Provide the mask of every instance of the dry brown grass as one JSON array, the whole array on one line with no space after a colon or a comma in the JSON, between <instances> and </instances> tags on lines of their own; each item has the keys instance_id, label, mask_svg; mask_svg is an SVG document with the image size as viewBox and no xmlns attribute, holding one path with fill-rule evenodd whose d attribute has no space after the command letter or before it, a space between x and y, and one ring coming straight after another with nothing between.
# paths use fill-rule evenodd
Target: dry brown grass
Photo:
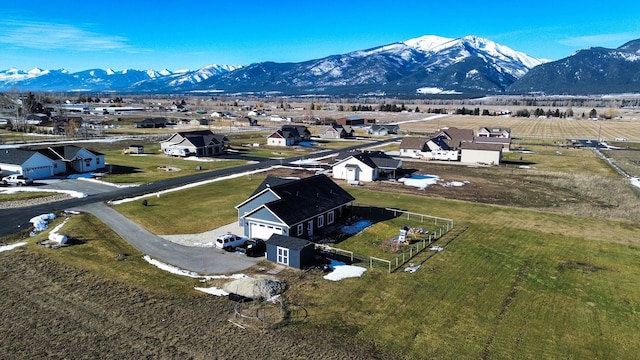
<instances>
[{"instance_id":1,"label":"dry brown grass","mask_svg":"<svg viewBox=\"0 0 640 360\"><path fill-rule=\"evenodd\" d=\"M475 131L481 127L511 128L513 137L528 137L571 138L591 138L596 140L599 136L603 139L611 140L624 137L631 141L640 141L640 121L632 118L617 120L595 121L571 119L545 119L510 117L466 116L451 115L434 120L402 124L401 129L405 131L434 132L438 129L446 126L471 129ZM429 114L413 114L418 118L425 118Z\"/></svg>"}]
</instances>

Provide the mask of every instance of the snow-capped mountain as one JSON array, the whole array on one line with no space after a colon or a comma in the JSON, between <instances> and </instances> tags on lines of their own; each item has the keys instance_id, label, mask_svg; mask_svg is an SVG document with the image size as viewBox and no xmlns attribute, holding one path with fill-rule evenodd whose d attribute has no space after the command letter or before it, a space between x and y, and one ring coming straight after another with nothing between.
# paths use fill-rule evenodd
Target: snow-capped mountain
<instances>
[{"instance_id":1,"label":"snow-capped mountain","mask_svg":"<svg viewBox=\"0 0 640 360\"><path fill-rule=\"evenodd\" d=\"M482 38L471 36L455 39L433 36L422 37L365 50L298 63L281 63L265 62L250 65L197 84L198 89L219 89L229 92L274 91L292 94L311 93L344 94L381 93L394 94L417 94L422 88L439 89L444 93L500 93L530 69L543 61Z\"/></svg>"},{"instance_id":2,"label":"snow-capped mountain","mask_svg":"<svg viewBox=\"0 0 640 360\"><path fill-rule=\"evenodd\" d=\"M640 91L640 39L628 42L616 49L597 47L578 51L566 58L544 64L532 70L516 82L509 88L509 92L520 93L567 94L574 95L623 93Z\"/></svg>"},{"instance_id":3,"label":"snow-capped mountain","mask_svg":"<svg viewBox=\"0 0 640 360\"><path fill-rule=\"evenodd\" d=\"M184 70L170 71L166 69L159 71L151 69L145 71L128 69L117 71L110 69L92 69L71 73L64 69L56 70L49 70L33 69L27 72L12 68L0 72L0 90L7 90L16 89L22 91L55 91L66 92L83 91L92 92L113 91L126 92L145 91L143 92L153 91L156 87L162 89L184 83L194 84L205 79L239 68L239 65L210 65L194 71Z\"/></svg>"},{"instance_id":4,"label":"snow-capped mountain","mask_svg":"<svg viewBox=\"0 0 640 360\"><path fill-rule=\"evenodd\" d=\"M118 72L96 69L73 73L62 70L46 71L35 69L29 72L21 72L16 69L0 71L0 90L16 87L22 90L53 91L78 91L161 92L165 93L176 92L219 90L232 93L241 92L278 92L286 94L352 94L375 93L413 95L423 93L472 94L501 93L531 69L543 61L483 38L472 36L454 39L430 35L369 49L297 63L284 63L264 62L243 66L230 66L210 65L195 71L154 71L126 70Z\"/></svg>"}]
</instances>

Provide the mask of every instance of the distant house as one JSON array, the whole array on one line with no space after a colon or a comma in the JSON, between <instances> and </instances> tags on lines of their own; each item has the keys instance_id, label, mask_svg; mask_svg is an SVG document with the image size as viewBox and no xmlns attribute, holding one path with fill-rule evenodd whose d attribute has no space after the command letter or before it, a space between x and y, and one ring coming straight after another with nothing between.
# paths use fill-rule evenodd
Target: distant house
<instances>
[{"instance_id":1,"label":"distant house","mask_svg":"<svg viewBox=\"0 0 640 360\"><path fill-rule=\"evenodd\" d=\"M320 132L319 137L325 139L335 139L350 138L354 136L355 131L352 127L347 125L332 124L325 128Z\"/></svg>"},{"instance_id":2,"label":"distant house","mask_svg":"<svg viewBox=\"0 0 640 360\"><path fill-rule=\"evenodd\" d=\"M307 127L302 125L286 125L267 136L267 145L278 146L292 146L299 143L303 141L309 141L311 137L311 134Z\"/></svg>"},{"instance_id":3,"label":"distant house","mask_svg":"<svg viewBox=\"0 0 640 360\"><path fill-rule=\"evenodd\" d=\"M205 118L201 118L199 119L193 119L189 121L189 125L194 126L205 126L209 125L209 120Z\"/></svg>"},{"instance_id":4,"label":"distant house","mask_svg":"<svg viewBox=\"0 0 640 360\"><path fill-rule=\"evenodd\" d=\"M474 142L474 137L473 130L469 129L461 129L454 127L447 128L437 131L434 137L442 137L446 138L447 142L450 147L455 149L460 148L462 143L469 142Z\"/></svg>"},{"instance_id":5,"label":"distant house","mask_svg":"<svg viewBox=\"0 0 640 360\"><path fill-rule=\"evenodd\" d=\"M313 263L315 259L315 244L307 240L293 237L275 234L272 234L266 242L266 251L265 255L267 260L283 265L298 269L302 269L307 267Z\"/></svg>"},{"instance_id":6,"label":"distant house","mask_svg":"<svg viewBox=\"0 0 640 360\"><path fill-rule=\"evenodd\" d=\"M428 151L428 147L426 145L430 138L424 137L403 137L401 142L399 151L401 156L405 157L418 158L422 157L424 152Z\"/></svg>"},{"instance_id":7,"label":"distant house","mask_svg":"<svg viewBox=\"0 0 640 360\"><path fill-rule=\"evenodd\" d=\"M295 136L290 132L279 129L267 136L267 145L272 146L291 146L295 145Z\"/></svg>"},{"instance_id":8,"label":"distant house","mask_svg":"<svg viewBox=\"0 0 640 360\"><path fill-rule=\"evenodd\" d=\"M400 132L400 128L399 125L393 124L373 124L375 125L371 125L370 130L369 128L368 133L372 135L383 136L394 134L398 134Z\"/></svg>"},{"instance_id":9,"label":"distant house","mask_svg":"<svg viewBox=\"0 0 640 360\"><path fill-rule=\"evenodd\" d=\"M144 146L139 144L130 144L128 148L128 153L131 154L144 154Z\"/></svg>"},{"instance_id":10,"label":"distant house","mask_svg":"<svg viewBox=\"0 0 640 360\"><path fill-rule=\"evenodd\" d=\"M51 159L36 151L21 149L2 149L0 152L0 172L3 176L10 174L20 174L33 179L42 179L50 177L54 175L54 163Z\"/></svg>"},{"instance_id":11,"label":"distant house","mask_svg":"<svg viewBox=\"0 0 640 360\"><path fill-rule=\"evenodd\" d=\"M460 160L460 149L455 149L450 147L446 137L442 136L438 136L427 140L425 152L421 155L428 160L437 160L456 161Z\"/></svg>"},{"instance_id":12,"label":"distant house","mask_svg":"<svg viewBox=\"0 0 640 360\"><path fill-rule=\"evenodd\" d=\"M477 133L477 137L489 137L506 138L510 138L511 136L511 129L507 128L500 128L484 127L480 127Z\"/></svg>"},{"instance_id":13,"label":"distant house","mask_svg":"<svg viewBox=\"0 0 640 360\"><path fill-rule=\"evenodd\" d=\"M312 239L329 226L345 215L347 205L355 200L351 195L325 175L321 174L298 180L286 179L269 176L263 181L249 198L237 206L239 225L243 227L245 236L254 238L269 239L274 234Z\"/></svg>"},{"instance_id":14,"label":"distant house","mask_svg":"<svg viewBox=\"0 0 640 360\"><path fill-rule=\"evenodd\" d=\"M366 119L362 117L358 116L349 116L337 119L336 118L336 123L340 125L359 126L365 125L368 124L375 124L375 119Z\"/></svg>"},{"instance_id":15,"label":"distant house","mask_svg":"<svg viewBox=\"0 0 640 360\"><path fill-rule=\"evenodd\" d=\"M166 118L148 118L138 122L134 123L134 127L137 128L165 128L168 124L168 122Z\"/></svg>"},{"instance_id":16,"label":"distant house","mask_svg":"<svg viewBox=\"0 0 640 360\"><path fill-rule=\"evenodd\" d=\"M209 130L198 130L194 131L178 132L171 135L167 140L160 142L161 150L168 155L172 150L183 150L187 153L197 156L210 156L220 154L224 152L229 143L229 139L224 135L216 134Z\"/></svg>"},{"instance_id":17,"label":"distant house","mask_svg":"<svg viewBox=\"0 0 640 360\"><path fill-rule=\"evenodd\" d=\"M54 174L67 173L84 173L98 170L105 167L105 155L101 153L73 145L65 145L45 148L35 150L39 153L51 159L54 163Z\"/></svg>"},{"instance_id":18,"label":"distant house","mask_svg":"<svg viewBox=\"0 0 640 360\"><path fill-rule=\"evenodd\" d=\"M467 142L462 144L460 162L468 164L497 165L501 164L502 156L502 145L498 144L488 144Z\"/></svg>"},{"instance_id":19,"label":"distant house","mask_svg":"<svg viewBox=\"0 0 640 360\"><path fill-rule=\"evenodd\" d=\"M391 176L395 179L395 174L398 169L402 167L402 161L393 158L381 152L360 152L347 157L332 165L332 178L345 180L350 184L358 184L361 182L371 182L387 176Z\"/></svg>"}]
</instances>

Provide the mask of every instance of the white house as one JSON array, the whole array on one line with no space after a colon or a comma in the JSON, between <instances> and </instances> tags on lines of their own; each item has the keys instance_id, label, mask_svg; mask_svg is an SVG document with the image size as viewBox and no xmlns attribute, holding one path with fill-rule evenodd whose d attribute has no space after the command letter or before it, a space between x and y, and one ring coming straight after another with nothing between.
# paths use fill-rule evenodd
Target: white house
<instances>
[{"instance_id":1,"label":"white house","mask_svg":"<svg viewBox=\"0 0 640 360\"><path fill-rule=\"evenodd\" d=\"M73 145L50 147L44 149L39 149L37 152L49 158L54 164L54 174L67 173L73 172L78 173L82 173L94 171L105 167L105 155L91 150Z\"/></svg>"},{"instance_id":2,"label":"white house","mask_svg":"<svg viewBox=\"0 0 640 360\"><path fill-rule=\"evenodd\" d=\"M33 179L41 179L50 177L54 175L54 163L51 159L40 153L35 151L19 149L2 149L0 152L0 172L2 175L13 174L20 174Z\"/></svg>"},{"instance_id":3,"label":"white house","mask_svg":"<svg viewBox=\"0 0 640 360\"><path fill-rule=\"evenodd\" d=\"M290 132L279 129L271 134L267 138L267 145L274 146L293 146L295 143L295 136Z\"/></svg>"},{"instance_id":4,"label":"white house","mask_svg":"<svg viewBox=\"0 0 640 360\"><path fill-rule=\"evenodd\" d=\"M371 182L377 180L382 177L391 175L395 178L395 173L402 165L402 161L393 158L381 152L361 152L347 157L332 165L332 178L345 180L350 184L358 184L361 182Z\"/></svg>"},{"instance_id":5,"label":"white house","mask_svg":"<svg viewBox=\"0 0 640 360\"><path fill-rule=\"evenodd\" d=\"M404 137L401 142L400 147L400 156L418 158L422 157L424 152L429 149L426 146L427 142L429 139L425 137Z\"/></svg>"}]
</instances>

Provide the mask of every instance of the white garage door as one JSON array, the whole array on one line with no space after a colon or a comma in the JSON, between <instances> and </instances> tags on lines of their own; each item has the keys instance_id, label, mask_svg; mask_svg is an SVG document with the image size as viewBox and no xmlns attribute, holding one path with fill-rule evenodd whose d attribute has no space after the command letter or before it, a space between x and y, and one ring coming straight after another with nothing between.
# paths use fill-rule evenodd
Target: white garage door
<instances>
[{"instance_id":1,"label":"white garage door","mask_svg":"<svg viewBox=\"0 0 640 360\"><path fill-rule=\"evenodd\" d=\"M30 168L23 172L23 176L24 175L33 179L42 179L51 177L53 173L52 168L51 166L43 166L35 168Z\"/></svg>"},{"instance_id":2,"label":"white garage door","mask_svg":"<svg viewBox=\"0 0 640 360\"><path fill-rule=\"evenodd\" d=\"M283 232L281 227L267 226L262 224L258 224L252 223L250 229L250 237L262 239L266 240L273 234L282 234Z\"/></svg>"}]
</instances>

